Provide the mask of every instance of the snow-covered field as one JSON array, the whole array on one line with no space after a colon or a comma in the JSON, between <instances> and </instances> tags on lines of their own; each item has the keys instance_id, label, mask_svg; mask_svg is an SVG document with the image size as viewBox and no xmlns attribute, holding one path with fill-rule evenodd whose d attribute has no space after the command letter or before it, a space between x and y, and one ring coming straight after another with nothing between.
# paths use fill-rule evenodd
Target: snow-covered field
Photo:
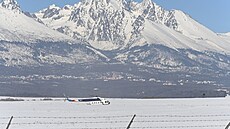
<instances>
[{"instance_id":1,"label":"snow-covered field","mask_svg":"<svg viewBox=\"0 0 230 129\"><path fill-rule=\"evenodd\" d=\"M5 129L10 118L10 116L14 116L10 129L71 129L90 128L94 129L99 128L108 128L113 129L118 128L125 129L134 114L137 114L131 127L133 128L169 129L224 129L230 121L230 97L224 98L200 98L178 99L108 99L112 104L104 106L102 105L89 105L59 101L36 101L6 102L0 101L0 129Z\"/></svg>"}]
</instances>

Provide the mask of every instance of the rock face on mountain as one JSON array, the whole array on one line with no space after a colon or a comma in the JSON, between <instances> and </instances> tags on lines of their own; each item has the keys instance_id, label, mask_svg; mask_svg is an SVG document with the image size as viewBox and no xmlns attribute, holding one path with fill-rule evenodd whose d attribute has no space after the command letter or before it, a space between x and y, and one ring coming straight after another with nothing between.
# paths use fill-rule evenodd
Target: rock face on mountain
<instances>
[{"instance_id":1,"label":"rock face on mountain","mask_svg":"<svg viewBox=\"0 0 230 129\"><path fill-rule=\"evenodd\" d=\"M20 12L21 11L20 7L17 3L17 1L13 0L2 0L1 4L0 5L1 7L6 8L12 10L19 11Z\"/></svg>"},{"instance_id":2,"label":"rock face on mountain","mask_svg":"<svg viewBox=\"0 0 230 129\"><path fill-rule=\"evenodd\" d=\"M162 44L175 49L179 48L192 49L200 51L223 51L229 53L230 45L220 38L218 35L194 20L188 15L178 10L167 11L150 0L144 0L139 3L126 0L85 0L72 6L69 5L62 8L53 5L34 14L48 26L65 34L77 39L85 40L91 44L92 46L101 50L106 50L123 49L128 47L141 46L147 44Z\"/></svg>"},{"instance_id":3,"label":"rock face on mountain","mask_svg":"<svg viewBox=\"0 0 230 129\"><path fill-rule=\"evenodd\" d=\"M107 0L86 0L72 6L66 6L62 8L57 7L54 5L52 5L46 9L44 9L34 14L39 18L48 26L59 31L68 35L74 38L79 39L87 40L91 45L102 50L123 48L132 43L139 38L141 38L141 33L144 29L144 23L146 19L162 24L174 29L177 29L177 25L176 21L173 16L173 11L166 11L161 8L154 3L148 0L146 0L141 3L137 3L129 1L123 0L117 0L113 1Z\"/></svg>"},{"instance_id":4,"label":"rock face on mountain","mask_svg":"<svg viewBox=\"0 0 230 129\"><path fill-rule=\"evenodd\" d=\"M191 97L190 91L196 91L201 95L208 93L214 93L225 90L229 83L230 71L230 38L229 34L217 34L200 24L182 11L176 10L167 11L150 0L144 0L140 3L128 0L84 0L74 5L67 5L62 8L52 5L34 14L21 11L20 7L15 0L3 0L0 4L0 76L0 95L6 93L11 93L19 95L24 93L46 95L52 90L52 95L62 95L63 91L66 93L82 95L101 95L113 97L146 97L168 97L177 95L181 93L182 97ZM17 85L24 87L16 92L9 87ZM169 92L163 86L173 86L179 88ZM31 86L29 89L25 86Z\"/></svg>"}]
</instances>

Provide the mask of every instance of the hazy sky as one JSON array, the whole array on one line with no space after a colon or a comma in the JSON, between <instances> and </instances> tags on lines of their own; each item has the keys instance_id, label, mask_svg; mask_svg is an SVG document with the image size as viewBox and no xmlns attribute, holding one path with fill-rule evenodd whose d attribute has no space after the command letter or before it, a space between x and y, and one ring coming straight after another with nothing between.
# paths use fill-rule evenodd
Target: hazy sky
<instances>
[{"instance_id":1,"label":"hazy sky","mask_svg":"<svg viewBox=\"0 0 230 129\"><path fill-rule=\"evenodd\" d=\"M168 10L174 9L178 9L184 11L197 21L206 26L212 30L216 32L230 32L230 0L152 0L155 2L159 5ZM80 1L78 0L17 0L21 7L23 11L35 12L44 8L52 4L55 4L61 7L62 7L67 4L73 5L74 4Z\"/></svg>"}]
</instances>

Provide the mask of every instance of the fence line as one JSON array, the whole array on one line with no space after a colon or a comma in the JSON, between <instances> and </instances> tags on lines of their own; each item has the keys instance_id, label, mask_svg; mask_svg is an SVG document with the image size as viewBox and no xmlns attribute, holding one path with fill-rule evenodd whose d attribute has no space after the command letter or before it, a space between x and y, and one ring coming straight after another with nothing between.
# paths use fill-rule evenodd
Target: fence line
<instances>
[{"instance_id":1,"label":"fence line","mask_svg":"<svg viewBox=\"0 0 230 129\"><path fill-rule=\"evenodd\" d=\"M176 129L181 128L203 128L218 127L225 127L225 125L206 125L202 126L157 126L153 127L155 126L141 127L131 127L134 128L138 128L136 129L143 128L141 129L145 128L158 129L160 128L161 129L172 128Z\"/></svg>"},{"instance_id":2,"label":"fence line","mask_svg":"<svg viewBox=\"0 0 230 129\"><path fill-rule=\"evenodd\" d=\"M67 129L125 129L127 127L117 127L103 128L97 128L93 127L95 128L64 128Z\"/></svg>"},{"instance_id":3,"label":"fence line","mask_svg":"<svg viewBox=\"0 0 230 129\"><path fill-rule=\"evenodd\" d=\"M78 124L82 123L87 124L92 124L107 123L127 123L130 121L98 121L94 122L34 122L28 123L30 122L26 123L12 123L12 125L37 125L35 124L41 125L52 124L56 125L67 124ZM0 123L1 124L8 124L6 123Z\"/></svg>"},{"instance_id":4,"label":"fence line","mask_svg":"<svg viewBox=\"0 0 230 129\"><path fill-rule=\"evenodd\" d=\"M103 116L91 117L15 117L13 118L20 119L82 119L83 118L83 119L87 118L91 119L106 118L119 118L132 117L132 115L125 115L123 116Z\"/></svg>"},{"instance_id":5,"label":"fence line","mask_svg":"<svg viewBox=\"0 0 230 129\"><path fill-rule=\"evenodd\" d=\"M0 119L10 119L12 117L0 117Z\"/></svg>"},{"instance_id":6,"label":"fence line","mask_svg":"<svg viewBox=\"0 0 230 129\"><path fill-rule=\"evenodd\" d=\"M30 117L26 116L22 117L14 117L14 119L22 119L23 121L27 119L43 119L45 120L44 121L48 121L44 119L50 119L54 122L44 122L42 121L44 120L33 122L29 122L15 123L16 121L10 124L13 125L64 125L71 124L69 125L82 124L110 124L125 123L129 123L128 118L132 117L133 115L121 115L119 116L104 116L84 117ZM139 120L137 119L132 122L134 123L174 123L178 125L179 123L190 122L224 122L228 123L230 120L230 116L229 114L218 114L214 115L135 115L139 119L143 118L145 120ZM164 126L166 125L160 126L152 126L142 127L144 126L138 127L139 126L130 127L130 129L136 129L134 128L140 129L147 128L156 129L177 129L182 128L180 129L193 128L202 128L221 127L225 128L227 124L225 125L188 125L182 126L184 125L176 126ZM93 127L95 128L80 128L83 129L124 129L127 127L121 127L101 128L97 128ZM178 118L174 120L152 120L150 119L165 118L163 117L174 118ZM78 119L82 119L80 118L90 119L90 120L86 121L73 121L73 119L77 120ZM60 119L69 119L69 120L65 122L61 122ZM0 119L8 119L11 117L0 117ZM128 119L126 120L120 120L120 118L126 118ZM0 125L5 125L8 123L0 123ZM203 118L208 118L206 117L211 117L211 119L205 119ZM226 118L219 119L217 118L220 117L224 117ZM92 119L96 119L93 121L89 121L91 120ZM55 121L52 120L55 119L56 119L56 123ZM217 117L216 119L212 117ZM73 129L77 129L79 128L75 128ZM118 120L115 119L119 118ZM111 119L114 118L113 120ZM179 119L182 118L184 119ZM229 119L225 119L228 118L229 118ZM151 120L146 120L149 119ZM150 124L153 125L155 124Z\"/></svg>"},{"instance_id":7,"label":"fence line","mask_svg":"<svg viewBox=\"0 0 230 129\"><path fill-rule=\"evenodd\" d=\"M225 117L229 116L230 118L230 114L225 115L227 114L221 114L223 115L138 115L138 117L188 117L186 118L193 117Z\"/></svg>"},{"instance_id":8,"label":"fence line","mask_svg":"<svg viewBox=\"0 0 230 129\"><path fill-rule=\"evenodd\" d=\"M13 118L20 119L75 119L80 118L78 119L85 118L93 119L102 118L118 118L127 117L131 117L134 115L124 115L122 116L105 116L89 117L30 117L26 116L22 117L15 117ZM137 117L142 117L142 118L144 117L146 118L151 117L149 118L154 117L188 117L186 118L193 117L230 117L230 114L223 114L221 115L137 115ZM0 119L8 119L11 117L0 117Z\"/></svg>"},{"instance_id":9,"label":"fence line","mask_svg":"<svg viewBox=\"0 0 230 129\"><path fill-rule=\"evenodd\" d=\"M144 123L142 122L149 123L166 123L175 122L179 123L184 122L223 122L228 121L226 122L230 121L230 119L221 119L219 120L159 120L145 121L133 121L136 123Z\"/></svg>"},{"instance_id":10,"label":"fence line","mask_svg":"<svg viewBox=\"0 0 230 129\"><path fill-rule=\"evenodd\" d=\"M43 125L48 124L55 124L59 125L64 124L79 124L81 123L88 124L86 123L91 124L89 123L93 124L106 123L127 123L130 121L97 121L91 122L87 121L83 122L84 121L79 121L77 122L32 122L28 123L30 122L26 123L12 123L12 125L28 125L26 124L31 125L32 123L32 125L36 124L40 125L45 124ZM145 120L141 121L134 121L134 123L169 123L173 122L177 123L188 122L227 122L230 120L228 119L222 119L218 120L154 120L150 121L146 120L145 122ZM1 124L8 124L6 123L0 123Z\"/></svg>"}]
</instances>

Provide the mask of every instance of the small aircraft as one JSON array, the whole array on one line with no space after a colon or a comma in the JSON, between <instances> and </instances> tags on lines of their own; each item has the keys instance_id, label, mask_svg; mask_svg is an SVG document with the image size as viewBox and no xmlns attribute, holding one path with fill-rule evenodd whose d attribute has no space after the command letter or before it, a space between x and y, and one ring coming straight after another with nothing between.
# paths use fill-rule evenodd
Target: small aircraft
<instances>
[{"instance_id":1,"label":"small aircraft","mask_svg":"<svg viewBox=\"0 0 230 129\"><path fill-rule=\"evenodd\" d=\"M75 99L71 99L68 97L66 97L66 100L69 102L73 102L86 103L88 105L99 105L100 104L104 105L108 105L111 103L109 101L103 98L97 97L87 98Z\"/></svg>"}]
</instances>

